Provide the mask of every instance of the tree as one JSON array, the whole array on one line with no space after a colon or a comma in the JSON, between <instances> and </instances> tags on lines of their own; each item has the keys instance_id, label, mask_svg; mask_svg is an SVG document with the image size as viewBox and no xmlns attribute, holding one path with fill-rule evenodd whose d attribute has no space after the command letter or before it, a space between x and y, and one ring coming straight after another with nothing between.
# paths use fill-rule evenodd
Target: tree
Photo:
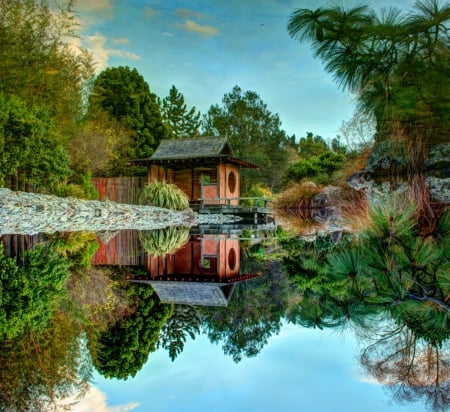
<instances>
[{"instance_id":1,"label":"tree","mask_svg":"<svg viewBox=\"0 0 450 412\"><path fill-rule=\"evenodd\" d=\"M0 0L0 91L7 96L18 95L31 107L37 106L46 108L58 127L66 131L79 119L85 109L86 96L94 74L92 58L84 49L75 52L70 40L76 37L77 20L73 9L74 2L70 0L57 9L51 9L47 0L20 0L14 1Z\"/></svg>"},{"instance_id":2,"label":"tree","mask_svg":"<svg viewBox=\"0 0 450 412\"><path fill-rule=\"evenodd\" d=\"M73 317L61 311L57 311L43 330L33 332L28 330L18 338L1 340L0 360L2 367L0 371L0 411L34 411L38 412L61 411L60 401L69 396L83 396L87 389L92 378L92 364L83 339L80 324L75 321Z\"/></svg>"},{"instance_id":3,"label":"tree","mask_svg":"<svg viewBox=\"0 0 450 412\"><path fill-rule=\"evenodd\" d=\"M130 284L127 290L129 305L133 312L117 322L108 329L100 334L96 342L90 341L90 347L94 365L97 371L105 377L125 380L136 375L146 362L150 353L156 350L161 329L173 311L172 305L166 305L161 303L151 287L139 284Z\"/></svg>"},{"instance_id":4,"label":"tree","mask_svg":"<svg viewBox=\"0 0 450 412\"><path fill-rule=\"evenodd\" d=\"M234 362L240 362L243 357L255 357L268 342L269 337L279 332L281 325L281 318L287 306L287 285L286 280L275 265L265 269L269 273L256 279L238 283L234 290L232 298L227 308L201 308L202 328L212 343L222 343L222 348L225 354L231 356Z\"/></svg>"},{"instance_id":5,"label":"tree","mask_svg":"<svg viewBox=\"0 0 450 412\"><path fill-rule=\"evenodd\" d=\"M402 13L395 9L388 9L379 14L363 4L347 10L338 6L313 10L299 8L291 15L288 25L288 32L293 38L310 43L316 56L324 62L327 71L333 74L337 82L343 89L356 93L359 107L375 119L376 130L375 141L397 138L406 141L408 152L408 176L411 192L418 203L424 227L432 227L436 221L436 216L429 203L429 194L423 177L426 152L430 146L448 141L450 126L448 115L450 108L450 78L445 74L449 72L450 44L448 40L448 22L450 18L450 4L439 5L438 0L417 1L412 12Z\"/></svg>"},{"instance_id":6,"label":"tree","mask_svg":"<svg viewBox=\"0 0 450 412\"><path fill-rule=\"evenodd\" d=\"M151 156L161 140L167 137L167 130L163 122L156 95L151 92L148 84L136 69L121 66L114 68L108 68L101 72L95 80L89 102L89 118L96 118L99 112L105 112L114 119L130 130L132 143L123 155L124 159L139 158L145 158Z\"/></svg>"},{"instance_id":7,"label":"tree","mask_svg":"<svg viewBox=\"0 0 450 412\"><path fill-rule=\"evenodd\" d=\"M21 256L17 265L13 259L3 256L3 247L0 243L0 278L1 282L0 299L0 339L12 339L24 333L24 331L37 332L43 330L58 308L61 300L66 294L65 286L69 275L69 266L68 261L47 247L39 246L27 251Z\"/></svg>"},{"instance_id":8,"label":"tree","mask_svg":"<svg viewBox=\"0 0 450 412\"><path fill-rule=\"evenodd\" d=\"M195 106L188 110L184 100L184 96L177 89L173 84L169 92L169 96L165 97L160 103L163 120L170 130L169 134L171 138L187 138L194 137L199 135L199 130L201 125L200 112L197 112Z\"/></svg>"},{"instance_id":9,"label":"tree","mask_svg":"<svg viewBox=\"0 0 450 412\"><path fill-rule=\"evenodd\" d=\"M298 153L301 158L306 159L313 156L318 156L324 153L329 151L329 146L321 136L315 135L309 131L305 137L300 138L298 145Z\"/></svg>"},{"instance_id":10,"label":"tree","mask_svg":"<svg viewBox=\"0 0 450 412\"><path fill-rule=\"evenodd\" d=\"M435 346L418 339L407 327L384 322L383 328L378 328L377 332L365 337L369 344L365 347L360 356L360 362L364 369L381 384L387 387L388 391L392 393L393 399L400 403L415 402L423 400L427 409L438 412L446 412L450 404L450 369L448 354L450 349L448 340L441 346Z\"/></svg>"},{"instance_id":11,"label":"tree","mask_svg":"<svg viewBox=\"0 0 450 412\"><path fill-rule=\"evenodd\" d=\"M182 351L188 335L191 339L195 339L196 334L200 334L200 318L195 307L184 305L176 305L172 314L161 330L159 341L157 346L166 349L169 353L169 357L173 362Z\"/></svg>"},{"instance_id":12,"label":"tree","mask_svg":"<svg viewBox=\"0 0 450 412\"><path fill-rule=\"evenodd\" d=\"M227 136L236 156L254 163L260 166L260 171L244 169L241 174L242 181L241 186L242 190L245 194L254 183L263 183L273 191L279 189L288 154L287 146L289 142L285 132L281 128L281 122L277 114L272 114L257 93L250 91L243 93L240 87L235 86L230 93L224 95L222 108L218 105L212 105L204 117L203 126L206 134Z\"/></svg>"},{"instance_id":13,"label":"tree","mask_svg":"<svg viewBox=\"0 0 450 412\"><path fill-rule=\"evenodd\" d=\"M435 143L447 139L449 127L448 117L450 82L445 74L449 69L449 56L448 29L446 24L450 18L450 5L446 4L440 7L437 0L428 0L415 3L415 10L408 13L402 13L394 9L385 10L379 15L364 4L347 10L338 6L313 10L305 9L298 9L291 15L288 25L288 31L292 38L311 43L315 56L324 61L326 70L333 74L338 84L347 90L357 93L358 101L362 108L374 116L376 124L377 139L384 139L393 136L403 136L413 145L419 144L423 145L432 139Z\"/></svg>"},{"instance_id":14,"label":"tree","mask_svg":"<svg viewBox=\"0 0 450 412\"><path fill-rule=\"evenodd\" d=\"M58 133L47 111L38 107L29 107L24 100L16 96L7 97L0 92L0 184L6 175L24 174L30 183L35 184L38 188L47 187L69 176L71 172L68 166L69 160L68 155L61 142L62 138Z\"/></svg>"}]
</instances>

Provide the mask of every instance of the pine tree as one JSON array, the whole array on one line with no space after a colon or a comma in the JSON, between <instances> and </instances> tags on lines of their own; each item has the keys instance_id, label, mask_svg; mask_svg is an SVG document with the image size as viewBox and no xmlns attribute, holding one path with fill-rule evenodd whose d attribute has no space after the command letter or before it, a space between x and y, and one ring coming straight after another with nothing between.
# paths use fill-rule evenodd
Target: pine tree
<instances>
[{"instance_id":1,"label":"pine tree","mask_svg":"<svg viewBox=\"0 0 450 412\"><path fill-rule=\"evenodd\" d=\"M194 137L198 135L201 124L200 116L201 116L200 112L197 112L195 106L188 110L182 92L181 94L173 84L169 92L169 96L165 97L160 103L163 120L170 130L169 132L171 138L179 138Z\"/></svg>"}]
</instances>

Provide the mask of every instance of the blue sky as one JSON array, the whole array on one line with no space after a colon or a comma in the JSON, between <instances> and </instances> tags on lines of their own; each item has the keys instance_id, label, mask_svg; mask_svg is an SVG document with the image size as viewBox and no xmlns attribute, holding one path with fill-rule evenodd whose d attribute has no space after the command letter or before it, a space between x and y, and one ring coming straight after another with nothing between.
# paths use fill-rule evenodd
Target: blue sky
<instances>
[{"instance_id":1,"label":"blue sky","mask_svg":"<svg viewBox=\"0 0 450 412\"><path fill-rule=\"evenodd\" d=\"M148 362L134 378L126 381L106 380L96 375L94 391L75 408L72 412L128 412L196 412L200 411L219 412L300 412L424 412L423 404L395 405L384 389L371 378L364 375L357 363L359 353L355 339L351 334L344 335L328 330L307 329L287 324L283 327L279 335L273 336L257 357L243 360L236 365L230 357L224 355L220 346L210 344L207 338L202 335L186 343L185 349L175 361L171 362L166 351L160 351L150 354Z\"/></svg>"},{"instance_id":2,"label":"blue sky","mask_svg":"<svg viewBox=\"0 0 450 412\"><path fill-rule=\"evenodd\" d=\"M309 131L328 139L335 137L343 121L349 120L353 111L353 97L339 90L330 75L325 72L320 62L314 59L308 45L301 45L288 36L286 28L288 18L296 8L314 8L325 2L314 0L78 0L78 9L82 33L81 44L92 52L99 72L106 67L128 66L137 69L144 77L153 92L161 98L167 96L172 84L183 94L188 105L206 113L211 104L220 104L224 95L237 85L244 91L251 90L257 92L273 114L278 112L284 129L290 135L303 136ZM413 0L400 0L393 2L383 0L371 1L378 6L393 5L411 5ZM352 5L354 1L344 0L343 5Z\"/></svg>"}]
</instances>

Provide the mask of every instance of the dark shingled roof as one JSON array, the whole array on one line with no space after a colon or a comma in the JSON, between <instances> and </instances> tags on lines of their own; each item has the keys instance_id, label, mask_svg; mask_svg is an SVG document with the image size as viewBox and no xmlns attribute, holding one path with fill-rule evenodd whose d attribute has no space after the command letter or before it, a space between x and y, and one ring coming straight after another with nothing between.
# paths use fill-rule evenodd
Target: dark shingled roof
<instances>
[{"instance_id":1,"label":"dark shingled roof","mask_svg":"<svg viewBox=\"0 0 450 412\"><path fill-rule=\"evenodd\" d=\"M151 285L157 294L162 303L168 303L207 306L227 306L234 288L235 284L231 283L187 282L165 281L131 280L131 282L147 284Z\"/></svg>"},{"instance_id":2,"label":"dark shingled roof","mask_svg":"<svg viewBox=\"0 0 450 412\"><path fill-rule=\"evenodd\" d=\"M203 138L181 139L166 139L161 141L157 149L151 157L152 160L179 159L186 159L196 157L214 157L222 155L229 155L233 156L232 150L227 138L219 137L201 137Z\"/></svg>"},{"instance_id":3,"label":"dark shingled roof","mask_svg":"<svg viewBox=\"0 0 450 412\"><path fill-rule=\"evenodd\" d=\"M133 162L143 165L158 164L192 164L192 162L196 164L203 162L215 162L223 160L244 167L258 169L259 166L234 157L230 143L226 137L198 137L200 138L178 139L163 139L154 153L151 157L143 159L134 159Z\"/></svg>"}]
</instances>

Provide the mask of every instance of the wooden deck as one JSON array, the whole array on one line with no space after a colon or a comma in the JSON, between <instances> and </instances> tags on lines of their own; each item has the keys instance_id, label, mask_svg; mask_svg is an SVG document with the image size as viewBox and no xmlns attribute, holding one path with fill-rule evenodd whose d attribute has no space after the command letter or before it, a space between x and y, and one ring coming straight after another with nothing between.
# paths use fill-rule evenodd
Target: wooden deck
<instances>
[{"instance_id":1,"label":"wooden deck","mask_svg":"<svg viewBox=\"0 0 450 412\"><path fill-rule=\"evenodd\" d=\"M272 207L272 201L266 198L252 197L241 197L237 198L231 198L199 199L199 201L191 204L190 206L192 210L200 214L218 214L238 216L242 218L241 223L244 224L267 224L274 223L274 211ZM231 203L236 203L237 200L237 205Z\"/></svg>"}]
</instances>

